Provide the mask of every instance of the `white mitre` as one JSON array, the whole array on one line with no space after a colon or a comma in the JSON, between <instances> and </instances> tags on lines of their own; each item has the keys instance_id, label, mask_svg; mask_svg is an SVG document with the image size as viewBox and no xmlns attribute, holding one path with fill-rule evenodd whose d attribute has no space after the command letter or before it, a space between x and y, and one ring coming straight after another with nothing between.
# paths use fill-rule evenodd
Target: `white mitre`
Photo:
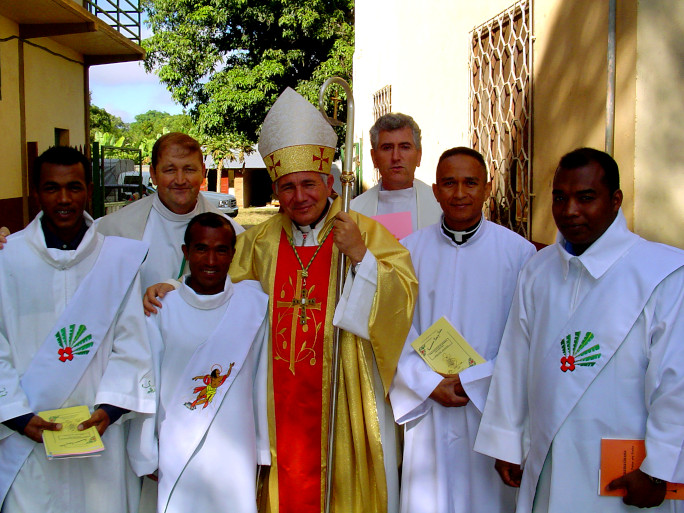
<instances>
[{"instance_id":1,"label":"white mitre","mask_svg":"<svg viewBox=\"0 0 684 513\"><path fill-rule=\"evenodd\" d=\"M337 135L324 117L311 103L291 88L287 88L279 97L269 111L263 123L258 143L258 149L267 167L270 177L274 182L284 175L297 172L309 171L330 174L337 140Z\"/></svg>"}]
</instances>

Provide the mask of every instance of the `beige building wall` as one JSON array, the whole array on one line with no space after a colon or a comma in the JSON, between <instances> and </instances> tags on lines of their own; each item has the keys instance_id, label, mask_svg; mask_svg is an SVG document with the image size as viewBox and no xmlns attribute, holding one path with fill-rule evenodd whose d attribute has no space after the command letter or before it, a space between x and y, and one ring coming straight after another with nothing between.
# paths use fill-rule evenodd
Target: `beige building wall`
<instances>
[{"instance_id":1,"label":"beige building wall","mask_svg":"<svg viewBox=\"0 0 684 513\"><path fill-rule=\"evenodd\" d=\"M684 123L684 3L677 0L650 0L639 2L637 34L636 129L635 167L634 179L635 197L634 214L636 231L644 237L684 248Z\"/></svg>"},{"instance_id":2,"label":"beige building wall","mask_svg":"<svg viewBox=\"0 0 684 513\"><path fill-rule=\"evenodd\" d=\"M84 68L81 55L46 38L40 38L31 41L65 57L57 57L40 48L26 45L24 50L25 64L26 125L27 141L37 141L39 153L55 144L55 128L69 130L69 145L74 146L81 146L86 144L85 129L85 111Z\"/></svg>"},{"instance_id":3,"label":"beige building wall","mask_svg":"<svg viewBox=\"0 0 684 513\"><path fill-rule=\"evenodd\" d=\"M56 143L55 129L68 130L68 143L73 146L86 146L85 121L85 103L86 97L83 58L79 53L48 38L33 38L21 44L19 38L19 25L7 18L0 15L0 39L5 39L0 44L0 125L2 129L0 140L0 153L3 157L0 163L0 224L8 224L15 230L22 226L22 218L27 204L23 198L25 189L31 192L27 155L22 155L27 143L36 143L38 154ZM21 82L23 62L23 87Z\"/></svg>"},{"instance_id":4,"label":"beige building wall","mask_svg":"<svg viewBox=\"0 0 684 513\"><path fill-rule=\"evenodd\" d=\"M21 146L21 136L19 106L18 40L14 39L0 43L0 127L2 127L2 137L0 137L0 181L0 200L22 196L21 154L18 150ZM18 35L18 25L0 15L0 39L5 39L12 36Z\"/></svg>"},{"instance_id":5,"label":"beige building wall","mask_svg":"<svg viewBox=\"0 0 684 513\"><path fill-rule=\"evenodd\" d=\"M485 21L510 5L509 0L496 0L477 2L446 0L426 0L418 4L408 0L358 0L355 5L356 24L353 86L356 110L355 129L355 140L363 139L363 173L366 188L374 185L368 132L373 123L373 93L387 85L392 85L392 111L412 115L421 128L423 144L422 163L415 176L427 183L433 183L436 164L440 154L451 147L468 144L468 127L469 113L468 92L469 84L468 67L470 32L477 24Z\"/></svg>"},{"instance_id":6,"label":"beige building wall","mask_svg":"<svg viewBox=\"0 0 684 513\"><path fill-rule=\"evenodd\" d=\"M360 0L356 5L356 50L354 64L354 91L357 109L355 138L363 138L362 162L366 186L372 185L373 171L367 130L372 124L373 93L386 85L392 85L392 110L412 114L423 130L423 162L416 175L431 184L438 155L449 147L469 143L467 135L470 118L468 69L470 30L512 5L514 1L486 0L479 2L425 0L417 10L414 3ZM677 0L617 1L615 132L614 155L621 169L621 185L625 197L623 208L630 228L650 239L684 247L684 149L681 120L684 116L684 97L681 86L684 81L684 3ZM532 240L552 244L556 231L550 211L552 178L559 156L579 146L605 147L607 71L608 0L533 0L534 63L533 68L533 161Z\"/></svg>"},{"instance_id":7,"label":"beige building wall","mask_svg":"<svg viewBox=\"0 0 684 513\"><path fill-rule=\"evenodd\" d=\"M534 31L536 38L534 49L533 187L532 218L532 239L550 245L555 239L556 230L551 214L551 193L553 174L559 158L564 154L578 147L585 146L605 149L607 71L608 1L576 0L569 2L556 0L534 1ZM634 220L634 141L636 50L636 0L618 1L616 32L616 90L615 147L614 156L621 169L621 186L625 196L623 210L631 228Z\"/></svg>"}]
</instances>

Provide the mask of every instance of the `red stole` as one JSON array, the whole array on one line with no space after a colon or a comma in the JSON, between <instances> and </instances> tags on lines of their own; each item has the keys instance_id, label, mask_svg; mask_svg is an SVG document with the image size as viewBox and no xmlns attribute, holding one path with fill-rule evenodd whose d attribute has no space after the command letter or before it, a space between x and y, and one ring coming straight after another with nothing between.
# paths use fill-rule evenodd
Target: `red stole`
<instances>
[{"instance_id":1,"label":"red stole","mask_svg":"<svg viewBox=\"0 0 684 513\"><path fill-rule=\"evenodd\" d=\"M323 399L323 379L330 379L323 375L325 351L324 340L332 257L333 237L328 236L308 269L304 295L301 267L283 230L280 242L273 291L272 344L272 376L275 419L279 513L305 513L321 511L323 479L322 468L322 417L328 413L328 398ZM318 247L298 247L297 251L305 267Z\"/></svg>"}]
</instances>

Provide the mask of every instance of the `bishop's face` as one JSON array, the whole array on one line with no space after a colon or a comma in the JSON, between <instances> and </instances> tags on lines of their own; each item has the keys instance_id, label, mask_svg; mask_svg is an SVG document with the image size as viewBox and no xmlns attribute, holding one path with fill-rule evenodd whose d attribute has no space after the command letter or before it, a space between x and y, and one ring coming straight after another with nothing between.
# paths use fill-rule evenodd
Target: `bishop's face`
<instances>
[{"instance_id":1,"label":"bishop's face","mask_svg":"<svg viewBox=\"0 0 684 513\"><path fill-rule=\"evenodd\" d=\"M619 189L611 193L604 180L604 171L596 162L592 162L586 166L574 169L557 169L554 177L552 195L552 211L555 222L560 232L567 241L572 244L576 254L581 254L607 230L614 220L622 203L622 193Z\"/></svg>"},{"instance_id":2,"label":"bishop's face","mask_svg":"<svg viewBox=\"0 0 684 513\"><path fill-rule=\"evenodd\" d=\"M463 231L477 224L482 214L482 209L485 199L490 195L491 183L487 181L486 172L478 161L472 157L461 153L447 158L438 164L436 175L436 183L432 186L434 195L443 211L446 224L451 230Z\"/></svg>"},{"instance_id":3,"label":"bishop's face","mask_svg":"<svg viewBox=\"0 0 684 513\"><path fill-rule=\"evenodd\" d=\"M273 185L273 189L285 214L298 225L306 226L315 222L321 217L328 199L332 192L332 187L334 180L333 176L315 172L297 172L282 176Z\"/></svg>"}]
</instances>

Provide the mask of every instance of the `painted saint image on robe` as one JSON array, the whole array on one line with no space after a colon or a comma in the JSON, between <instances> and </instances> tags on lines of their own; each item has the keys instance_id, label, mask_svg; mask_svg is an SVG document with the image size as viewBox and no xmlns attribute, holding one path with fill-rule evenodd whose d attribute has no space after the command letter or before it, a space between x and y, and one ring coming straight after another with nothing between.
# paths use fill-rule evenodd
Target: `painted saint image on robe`
<instances>
[{"instance_id":1,"label":"painted saint image on robe","mask_svg":"<svg viewBox=\"0 0 684 513\"><path fill-rule=\"evenodd\" d=\"M202 405L202 409L207 408L212 402L216 394L218 388L224 384L226 380L230 375L235 362L232 362L225 374L221 375L222 368L218 363L212 366L210 374L195 376L192 381L201 380L205 385L193 388L193 394L197 394L194 400L183 403L189 410L195 410L197 406Z\"/></svg>"}]
</instances>

